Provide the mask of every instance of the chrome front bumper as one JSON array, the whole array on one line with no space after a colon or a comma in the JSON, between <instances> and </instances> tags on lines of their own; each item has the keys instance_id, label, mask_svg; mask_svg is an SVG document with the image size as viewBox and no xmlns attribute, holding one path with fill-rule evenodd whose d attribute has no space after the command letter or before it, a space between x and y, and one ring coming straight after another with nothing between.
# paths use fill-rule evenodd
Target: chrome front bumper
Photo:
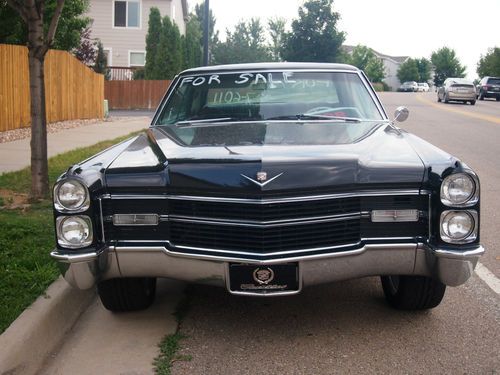
<instances>
[{"instance_id":1,"label":"chrome front bumper","mask_svg":"<svg viewBox=\"0 0 500 375\"><path fill-rule=\"evenodd\" d=\"M302 286L306 286L368 276L387 275L417 275L433 277L450 286L457 286L466 282L472 274L480 256L485 252L482 245L468 251L434 249L422 244L378 244L364 246L358 249L314 256L260 261L254 261L213 257L209 256L189 255L173 252L163 247L108 247L100 252L76 255L54 251L50 255L59 261L63 276L73 286L80 289L92 288L98 281L114 278L127 277L164 277L198 283L226 286L229 262L235 262L260 265L265 264L278 264L292 261L298 262Z\"/></svg>"}]
</instances>

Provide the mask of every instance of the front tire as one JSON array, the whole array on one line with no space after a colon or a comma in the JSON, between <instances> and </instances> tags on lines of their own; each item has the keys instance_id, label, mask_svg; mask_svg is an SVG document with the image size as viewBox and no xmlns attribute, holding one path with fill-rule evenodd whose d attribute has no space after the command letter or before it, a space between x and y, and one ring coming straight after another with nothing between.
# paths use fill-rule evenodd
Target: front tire
<instances>
[{"instance_id":1,"label":"front tire","mask_svg":"<svg viewBox=\"0 0 500 375\"><path fill-rule=\"evenodd\" d=\"M431 278L422 276L382 276L381 281L385 297L388 303L394 308L402 310L423 310L433 308L439 305L443 298L446 288L444 284Z\"/></svg>"},{"instance_id":2,"label":"front tire","mask_svg":"<svg viewBox=\"0 0 500 375\"><path fill-rule=\"evenodd\" d=\"M100 282L97 286L97 290L102 303L106 309L115 312L133 311L146 309L152 304L155 298L156 284L156 278L117 278Z\"/></svg>"},{"instance_id":3,"label":"front tire","mask_svg":"<svg viewBox=\"0 0 500 375\"><path fill-rule=\"evenodd\" d=\"M475 105L476 104L476 100L474 100L470 101L471 106L472 105Z\"/></svg>"},{"instance_id":4,"label":"front tire","mask_svg":"<svg viewBox=\"0 0 500 375\"><path fill-rule=\"evenodd\" d=\"M449 99L447 94L445 92L443 99L444 103L449 103Z\"/></svg>"},{"instance_id":5,"label":"front tire","mask_svg":"<svg viewBox=\"0 0 500 375\"><path fill-rule=\"evenodd\" d=\"M484 101L484 93L480 92L478 98L478 99L482 101L483 99Z\"/></svg>"}]
</instances>

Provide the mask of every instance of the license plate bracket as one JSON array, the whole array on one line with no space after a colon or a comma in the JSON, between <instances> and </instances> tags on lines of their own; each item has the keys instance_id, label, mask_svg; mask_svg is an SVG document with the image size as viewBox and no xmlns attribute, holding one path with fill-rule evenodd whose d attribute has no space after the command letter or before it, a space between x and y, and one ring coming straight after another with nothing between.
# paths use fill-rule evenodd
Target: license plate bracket
<instances>
[{"instance_id":1,"label":"license plate bracket","mask_svg":"<svg viewBox=\"0 0 500 375\"><path fill-rule=\"evenodd\" d=\"M238 294L258 294L262 295L271 294L289 294L298 293L300 289L299 274L299 267L298 263L290 263L267 265L258 265L235 263L230 263L228 266L229 270L228 275L228 287L230 292Z\"/></svg>"}]
</instances>

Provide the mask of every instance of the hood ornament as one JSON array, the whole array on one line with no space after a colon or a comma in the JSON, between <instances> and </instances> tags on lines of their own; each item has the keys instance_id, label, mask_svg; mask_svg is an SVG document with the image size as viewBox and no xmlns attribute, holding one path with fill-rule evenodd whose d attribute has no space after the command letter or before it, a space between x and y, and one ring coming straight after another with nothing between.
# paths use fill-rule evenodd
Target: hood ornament
<instances>
[{"instance_id":1,"label":"hood ornament","mask_svg":"<svg viewBox=\"0 0 500 375\"><path fill-rule=\"evenodd\" d=\"M274 180L281 176L285 172L283 172L268 180L267 179L267 172L263 171L259 171L256 175L256 179L254 179L243 174L241 174L241 176L257 185L261 187L263 187Z\"/></svg>"}]
</instances>

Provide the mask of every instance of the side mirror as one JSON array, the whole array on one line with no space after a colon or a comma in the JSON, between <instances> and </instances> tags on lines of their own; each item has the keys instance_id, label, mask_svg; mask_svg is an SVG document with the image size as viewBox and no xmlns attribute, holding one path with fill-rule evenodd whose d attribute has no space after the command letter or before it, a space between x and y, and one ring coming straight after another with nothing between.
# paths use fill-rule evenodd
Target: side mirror
<instances>
[{"instance_id":1,"label":"side mirror","mask_svg":"<svg viewBox=\"0 0 500 375\"><path fill-rule=\"evenodd\" d=\"M397 121L399 122L403 122L407 119L409 115L409 111L406 107L402 106L401 106L397 108L394 114L394 117L393 122Z\"/></svg>"}]
</instances>

